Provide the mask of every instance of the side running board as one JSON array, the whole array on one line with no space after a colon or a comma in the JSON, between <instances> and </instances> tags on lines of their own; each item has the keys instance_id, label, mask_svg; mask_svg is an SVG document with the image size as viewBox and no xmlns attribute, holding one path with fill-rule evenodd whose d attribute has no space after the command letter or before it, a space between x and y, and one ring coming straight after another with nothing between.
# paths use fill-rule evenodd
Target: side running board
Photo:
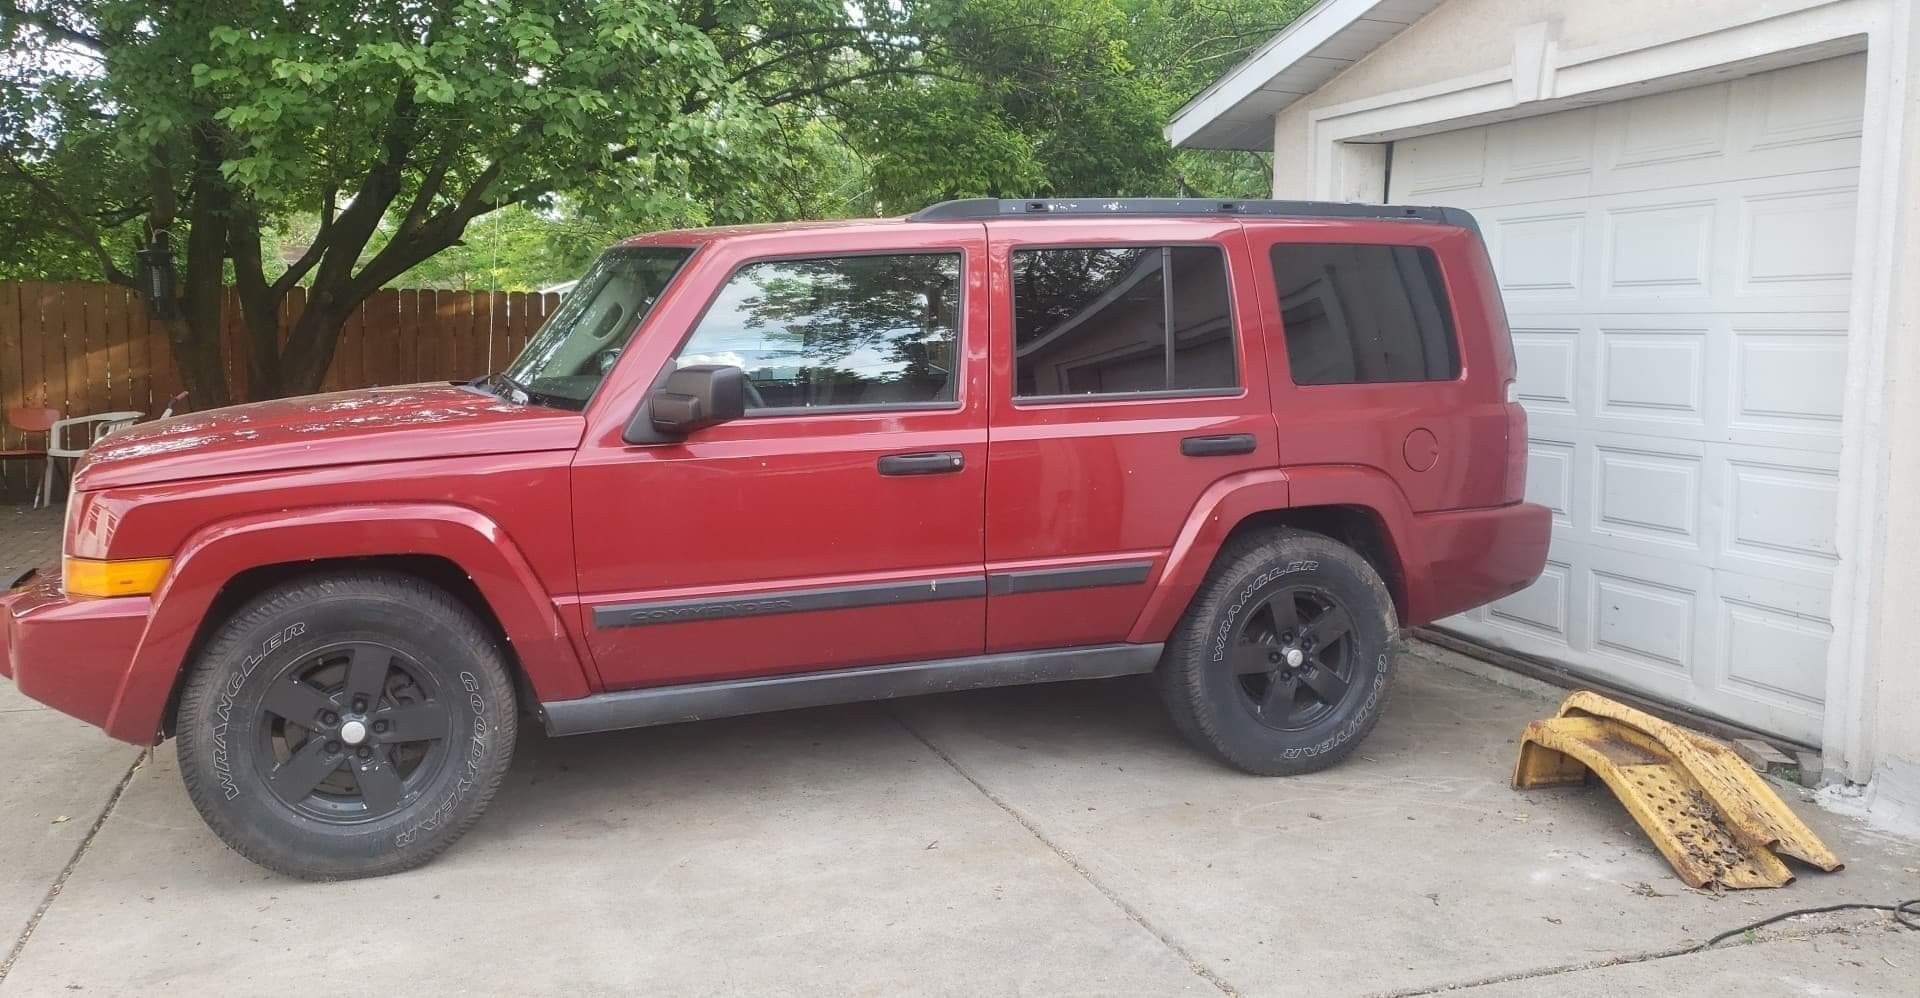
<instances>
[{"instance_id":1,"label":"side running board","mask_svg":"<svg viewBox=\"0 0 1920 998\"><path fill-rule=\"evenodd\" d=\"M1162 644L1122 644L991 654L971 657L606 692L579 699L543 703L539 709L548 734L558 736L743 715L755 713L1004 686L1118 677L1152 672L1161 658Z\"/></svg>"},{"instance_id":2,"label":"side running board","mask_svg":"<svg viewBox=\"0 0 1920 998\"><path fill-rule=\"evenodd\" d=\"M1737 754L1718 741L1588 691L1577 691L1566 698L1557 716L1527 725L1512 781L1516 789L1580 784L1592 773L1603 779L1688 885L1698 889L1781 887L1796 879L1776 853L1790 856L1828 872L1842 869L1842 862Z\"/></svg>"}]
</instances>

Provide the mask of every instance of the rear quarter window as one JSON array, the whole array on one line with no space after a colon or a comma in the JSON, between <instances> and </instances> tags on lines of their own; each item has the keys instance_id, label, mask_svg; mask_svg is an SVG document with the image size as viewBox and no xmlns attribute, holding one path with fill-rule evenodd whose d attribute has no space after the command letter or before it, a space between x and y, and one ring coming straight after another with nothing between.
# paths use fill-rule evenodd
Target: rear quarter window
<instances>
[{"instance_id":1,"label":"rear quarter window","mask_svg":"<svg viewBox=\"0 0 1920 998\"><path fill-rule=\"evenodd\" d=\"M1462 369L1453 317L1435 253L1422 247L1351 244L1284 243L1273 246L1270 254L1292 380L1297 385L1333 385L1454 380Z\"/></svg>"}]
</instances>

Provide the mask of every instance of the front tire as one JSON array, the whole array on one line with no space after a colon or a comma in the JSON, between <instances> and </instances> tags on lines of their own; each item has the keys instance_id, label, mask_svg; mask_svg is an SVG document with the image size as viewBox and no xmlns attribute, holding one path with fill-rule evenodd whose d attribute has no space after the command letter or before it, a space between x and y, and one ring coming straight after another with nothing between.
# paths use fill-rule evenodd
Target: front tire
<instances>
[{"instance_id":1,"label":"front tire","mask_svg":"<svg viewBox=\"0 0 1920 998\"><path fill-rule=\"evenodd\" d=\"M448 593L414 576L355 570L280 584L242 607L217 630L191 666L177 715L178 757L187 792L211 829L235 851L263 867L306 880L335 880L391 874L423 864L455 842L484 810L511 761L517 722L513 687L499 642L470 610Z\"/></svg>"},{"instance_id":2,"label":"front tire","mask_svg":"<svg viewBox=\"0 0 1920 998\"><path fill-rule=\"evenodd\" d=\"M1397 622L1391 597L1373 567L1355 551L1321 534L1282 528L1242 538L1223 550L1174 634L1156 676L1172 724L1191 742L1229 765L1256 775L1295 775L1327 768L1350 754L1378 720L1387 700Z\"/></svg>"}]
</instances>

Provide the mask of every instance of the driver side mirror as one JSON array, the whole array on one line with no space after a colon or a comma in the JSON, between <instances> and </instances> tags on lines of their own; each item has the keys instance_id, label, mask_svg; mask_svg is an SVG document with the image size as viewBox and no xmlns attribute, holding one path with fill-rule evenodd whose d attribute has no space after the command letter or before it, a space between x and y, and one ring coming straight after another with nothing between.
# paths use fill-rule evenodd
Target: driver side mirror
<instances>
[{"instance_id":1,"label":"driver side mirror","mask_svg":"<svg viewBox=\"0 0 1920 998\"><path fill-rule=\"evenodd\" d=\"M622 437L629 444L653 443L682 438L697 430L740 418L745 414L746 374L740 367L728 365L692 365L675 370L656 388L634 414Z\"/></svg>"}]
</instances>

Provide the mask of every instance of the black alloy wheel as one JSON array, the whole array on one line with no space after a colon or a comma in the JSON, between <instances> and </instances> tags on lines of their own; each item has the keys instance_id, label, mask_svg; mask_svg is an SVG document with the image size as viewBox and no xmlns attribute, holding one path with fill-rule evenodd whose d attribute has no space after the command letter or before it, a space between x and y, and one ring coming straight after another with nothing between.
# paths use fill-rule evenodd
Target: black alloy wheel
<instances>
[{"instance_id":1,"label":"black alloy wheel","mask_svg":"<svg viewBox=\"0 0 1920 998\"><path fill-rule=\"evenodd\" d=\"M363 641L335 645L289 663L272 680L258 708L262 717L254 727L262 745L253 757L267 788L281 803L311 818L330 823L353 823L377 819L398 811L430 785L447 762L451 716L448 701L432 675L404 651L382 643Z\"/></svg>"},{"instance_id":2,"label":"black alloy wheel","mask_svg":"<svg viewBox=\"0 0 1920 998\"><path fill-rule=\"evenodd\" d=\"M1231 655L1233 672L1237 679L1243 704L1263 726L1282 731L1298 731L1309 727L1340 705L1354 691L1353 617L1330 592L1308 585L1293 585L1275 590L1241 619Z\"/></svg>"}]
</instances>

